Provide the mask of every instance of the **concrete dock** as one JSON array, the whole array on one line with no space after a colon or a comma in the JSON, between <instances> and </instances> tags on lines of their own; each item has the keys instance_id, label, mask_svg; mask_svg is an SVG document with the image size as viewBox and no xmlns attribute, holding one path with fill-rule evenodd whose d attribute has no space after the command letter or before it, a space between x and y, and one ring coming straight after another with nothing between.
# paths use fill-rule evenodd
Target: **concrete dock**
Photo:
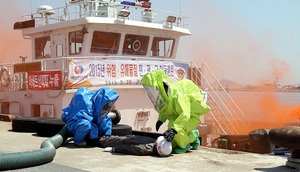
<instances>
[{"instance_id":1,"label":"concrete dock","mask_svg":"<svg viewBox=\"0 0 300 172\"><path fill-rule=\"evenodd\" d=\"M38 166L19 169L9 170L8 171L32 172L37 171L48 172L87 171L96 172L100 171L119 172L138 172L158 171L163 172L167 171L174 172L180 172L184 171L189 172L210 172L214 171L219 172L238 172L251 171L274 172L293 172L297 170L286 167L287 157L264 154L258 154L205 147L201 147L197 150L182 154L173 154L169 157L141 156L136 156L119 154L115 154L104 152L102 148L93 147L81 148L75 147L71 138L69 138L63 145L56 150L56 154L52 162ZM21 133L12 131L11 122L0 121L0 155L8 153L30 151L39 149L42 142L48 138L46 137L40 137L33 133Z\"/></svg>"}]
</instances>

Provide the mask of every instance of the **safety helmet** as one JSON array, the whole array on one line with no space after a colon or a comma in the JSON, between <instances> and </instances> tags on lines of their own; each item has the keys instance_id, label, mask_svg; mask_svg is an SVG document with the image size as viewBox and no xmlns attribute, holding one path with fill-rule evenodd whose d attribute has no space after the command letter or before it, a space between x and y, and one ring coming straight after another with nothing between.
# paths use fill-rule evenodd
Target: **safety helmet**
<instances>
[{"instance_id":1,"label":"safety helmet","mask_svg":"<svg viewBox=\"0 0 300 172\"><path fill-rule=\"evenodd\" d=\"M167 141L164 137L165 136L159 136L156 141L155 144L156 142L156 147L157 151L160 156L166 156L170 155L172 151L172 147L171 143Z\"/></svg>"}]
</instances>

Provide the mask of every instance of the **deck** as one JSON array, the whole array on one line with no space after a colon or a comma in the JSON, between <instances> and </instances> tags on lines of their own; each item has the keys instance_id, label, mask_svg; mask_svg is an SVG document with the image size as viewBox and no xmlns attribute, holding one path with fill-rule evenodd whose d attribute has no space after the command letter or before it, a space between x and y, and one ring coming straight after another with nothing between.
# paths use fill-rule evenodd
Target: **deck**
<instances>
[{"instance_id":1,"label":"deck","mask_svg":"<svg viewBox=\"0 0 300 172\"><path fill-rule=\"evenodd\" d=\"M253 171L291 172L296 170L286 167L285 165L287 158L285 157L266 154L260 154L250 153L205 147L200 147L198 150L183 154L174 154L169 157L164 158L148 156L136 156L116 154L107 153L102 151L102 148L78 148L74 146L71 138L66 143L56 150L56 155L51 163L49 163L39 166L14 170L10 171L20 171L24 172L39 171L47 172L60 171L118 171L118 172L125 171L168 171L177 172L187 171L191 172L196 171L208 172L215 171L232 171L230 172ZM6 153L30 151L39 149L41 144L46 138L37 136L33 133L21 133L10 131L12 129L11 122L0 121L0 135L2 136L0 140L0 153Z\"/></svg>"}]
</instances>

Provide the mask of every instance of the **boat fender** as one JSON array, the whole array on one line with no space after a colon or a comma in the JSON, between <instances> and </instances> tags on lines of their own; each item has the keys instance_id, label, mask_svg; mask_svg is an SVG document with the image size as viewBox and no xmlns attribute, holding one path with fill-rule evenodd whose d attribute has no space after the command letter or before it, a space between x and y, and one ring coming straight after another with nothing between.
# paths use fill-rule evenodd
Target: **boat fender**
<instances>
[{"instance_id":1,"label":"boat fender","mask_svg":"<svg viewBox=\"0 0 300 172\"><path fill-rule=\"evenodd\" d=\"M11 82L8 70L6 67L3 67L0 72L0 76L1 84L3 87L8 87L10 84L10 80Z\"/></svg>"},{"instance_id":2,"label":"boat fender","mask_svg":"<svg viewBox=\"0 0 300 172\"><path fill-rule=\"evenodd\" d=\"M139 40L135 40L132 44L132 48L134 51L138 51L141 47L141 42Z\"/></svg>"}]
</instances>

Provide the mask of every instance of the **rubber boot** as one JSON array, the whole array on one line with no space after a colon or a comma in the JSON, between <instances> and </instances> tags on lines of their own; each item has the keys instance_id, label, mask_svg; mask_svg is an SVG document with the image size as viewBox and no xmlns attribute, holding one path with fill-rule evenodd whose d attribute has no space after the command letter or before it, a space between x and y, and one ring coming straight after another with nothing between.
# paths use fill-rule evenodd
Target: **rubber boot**
<instances>
[{"instance_id":1,"label":"rubber boot","mask_svg":"<svg viewBox=\"0 0 300 172\"><path fill-rule=\"evenodd\" d=\"M173 152L176 153L183 153L187 152L190 148L190 144L187 144L185 148L181 148L177 146L173 149Z\"/></svg>"},{"instance_id":2,"label":"rubber boot","mask_svg":"<svg viewBox=\"0 0 300 172\"><path fill-rule=\"evenodd\" d=\"M83 143L75 144L77 147L87 147L87 143L85 142L81 142Z\"/></svg>"},{"instance_id":3,"label":"rubber boot","mask_svg":"<svg viewBox=\"0 0 300 172\"><path fill-rule=\"evenodd\" d=\"M192 132L196 138L194 142L190 145L192 145L192 150L197 150L200 145L199 132L198 130L193 130Z\"/></svg>"}]
</instances>

